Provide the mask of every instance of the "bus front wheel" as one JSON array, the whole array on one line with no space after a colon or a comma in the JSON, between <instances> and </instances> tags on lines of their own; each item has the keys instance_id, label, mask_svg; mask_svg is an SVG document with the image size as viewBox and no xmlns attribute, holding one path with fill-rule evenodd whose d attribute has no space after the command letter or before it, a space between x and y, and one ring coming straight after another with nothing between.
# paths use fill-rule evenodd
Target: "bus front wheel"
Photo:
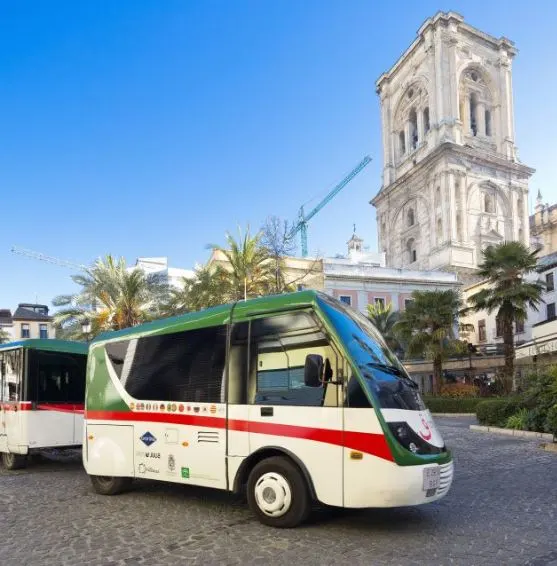
<instances>
[{"instance_id":1,"label":"bus front wheel","mask_svg":"<svg viewBox=\"0 0 557 566\"><path fill-rule=\"evenodd\" d=\"M299 469L290 459L280 456L264 459L256 465L251 472L248 479L247 492L248 502L252 511L263 524L280 528L292 528L306 520L311 510L311 500L306 481Z\"/></svg>"},{"instance_id":2,"label":"bus front wheel","mask_svg":"<svg viewBox=\"0 0 557 566\"><path fill-rule=\"evenodd\" d=\"M2 463L4 468L8 470L13 470L20 469L26 467L27 463L27 456L12 453L8 453L4 452L2 455Z\"/></svg>"},{"instance_id":3,"label":"bus front wheel","mask_svg":"<svg viewBox=\"0 0 557 566\"><path fill-rule=\"evenodd\" d=\"M127 489L131 483L131 478L124 477L102 476L97 476L91 475L90 477L94 490L98 493L104 495L115 495L120 493Z\"/></svg>"}]
</instances>

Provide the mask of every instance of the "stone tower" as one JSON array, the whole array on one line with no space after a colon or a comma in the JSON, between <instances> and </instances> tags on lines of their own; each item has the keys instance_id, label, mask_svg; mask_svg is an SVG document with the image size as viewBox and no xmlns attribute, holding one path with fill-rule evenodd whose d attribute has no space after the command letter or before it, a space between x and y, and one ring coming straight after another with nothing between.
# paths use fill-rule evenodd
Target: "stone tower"
<instances>
[{"instance_id":1,"label":"stone tower","mask_svg":"<svg viewBox=\"0 0 557 566\"><path fill-rule=\"evenodd\" d=\"M415 40L390 70L379 77L376 84L381 103L383 156L383 181L381 189L371 202L376 208L380 251L385 252L388 267L458 271L463 280L473 279L484 247L506 240L519 240L529 246L528 181L534 170L519 162L515 145L511 66L516 50L513 43L505 38L497 39L467 24L459 14L440 12L421 26Z\"/></svg>"}]
</instances>

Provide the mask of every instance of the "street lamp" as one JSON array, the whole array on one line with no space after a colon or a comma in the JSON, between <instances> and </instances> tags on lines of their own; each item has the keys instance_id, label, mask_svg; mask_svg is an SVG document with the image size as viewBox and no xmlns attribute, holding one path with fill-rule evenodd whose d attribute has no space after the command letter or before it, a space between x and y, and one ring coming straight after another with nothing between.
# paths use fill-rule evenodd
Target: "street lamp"
<instances>
[{"instance_id":1,"label":"street lamp","mask_svg":"<svg viewBox=\"0 0 557 566\"><path fill-rule=\"evenodd\" d=\"M91 332L91 325L90 321L87 319L82 322L81 327L82 325L82 331L85 336L87 343L89 340L89 336Z\"/></svg>"}]
</instances>

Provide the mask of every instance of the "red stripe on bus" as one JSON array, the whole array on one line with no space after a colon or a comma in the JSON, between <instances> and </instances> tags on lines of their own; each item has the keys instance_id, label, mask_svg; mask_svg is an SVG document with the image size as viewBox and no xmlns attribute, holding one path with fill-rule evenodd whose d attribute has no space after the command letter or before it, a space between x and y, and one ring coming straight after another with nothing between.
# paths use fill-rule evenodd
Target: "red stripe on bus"
<instances>
[{"instance_id":1,"label":"red stripe on bus","mask_svg":"<svg viewBox=\"0 0 557 566\"><path fill-rule=\"evenodd\" d=\"M40 410L52 411L61 412L72 413L83 414L84 410L84 404L63 404L47 403L37 405L37 409Z\"/></svg>"},{"instance_id":2,"label":"red stripe on bus","mask_svg":"<svg viewBox=\"0 0 557 566\"><path fill-rule=\"evenodd\" d=\"M297 438L335 445L367 453L389 461L394 461L385 436L381 434L337 430L264 422L231 419L227 422L229 430L293 438ZM162 413L124 412L117 411L88 410L85 415L86 420L108 420L152 422L206 427L222 429L226 429L226 419L222 417L214 417L198 415L186 415Z\"/></svg>"},{"instance_id":3,"label":"red stripe on bus","mask_svg":"<svg viewBox=\"0 0 557 566\"><path fill-rule=\"evenodd\" d=\"M39 404L34 408L31 402L11 402L0 406L7 411L19 411L45 410L71 413L84 414L84 404L69 404L43 403Z\"/></svg>"}]
</instances>

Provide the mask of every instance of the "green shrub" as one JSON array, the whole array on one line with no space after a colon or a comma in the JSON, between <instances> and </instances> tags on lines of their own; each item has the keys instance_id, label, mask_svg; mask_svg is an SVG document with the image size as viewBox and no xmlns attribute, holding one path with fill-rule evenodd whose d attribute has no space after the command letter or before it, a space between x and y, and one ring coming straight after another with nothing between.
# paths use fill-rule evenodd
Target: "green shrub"
<instances>
[{"instance_id":1,"label":"green shrub","mask_svg":"<svg viewBox=\"0 0 557 566\"><path fill-rule=\"evenodd\" d=\"M505 398L501 399L484 400L479 402L476 407L476 414L478 421L481 425L504 427L509 417L517 413L521 406L521 401L517 398Z\"/></svg>"},{"instance_id":2,"label":"green shrub","mask_svg":"<svg viewBox=\"0 0 557 566\"><path fill-rule=\"evenodd\" d=\"M557 404L556 404L548 410L545 425L545 430L550 433L557 437Z\"/></svg>"},{"instance_id":3,"label":"green shrub","mask_svg":"<svg viewBox=\"0 0 557 566\"><path fill-rule=\"evenodd\" d=\"M507 418L506 425L505 423L505 428L511 429L522 430L527 430L526 422L528 414L528 409L522 408L516 413Z\"/></svg>"},{"instance_id":4,"label":"green shrub","mask_svg":"<svg viewBox=\"0 0 557 566\"><path fill-rule=\"evenodd\" d=\"M458 398L444 397L425 397L424 401L428 409L433 413L467 413L474 414L477 404L482 400L481 398L471 397L466 398L462 397Z\"/></svg>"},{"instance_id":5,"label":"green shrub","mask_svg":"<svg viewBox=\"0 0 557 566\"><path fill-rule=\"evenodd\" d=\"M526 430L532 431L543 432L545 423L547 416L547 410L543 407L538 407L529 410L526 417Z\"/></svg>"}]
</instances>

